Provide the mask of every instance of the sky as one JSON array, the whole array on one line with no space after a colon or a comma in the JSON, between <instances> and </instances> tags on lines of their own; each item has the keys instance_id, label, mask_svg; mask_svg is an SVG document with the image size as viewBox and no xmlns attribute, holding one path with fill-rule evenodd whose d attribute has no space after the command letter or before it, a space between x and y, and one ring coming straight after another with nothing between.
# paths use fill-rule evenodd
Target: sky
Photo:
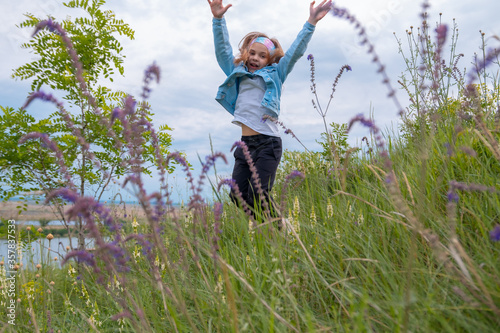
<instances>
[{"instance_id":1,"label":"sky","mask_svg":"<svg viewBox=\"0 0 500 333\"><path fill-rule=\"evenodd\" d=\"M111 10L135 30L135 40L117 37L123 47L125 74L114 78L114 83L102 82L105 86L139 96L144 70L154 62L161 68L161 83L154 86L150 101L154 115L153 122L156 128L165 123L172 128L173 143L171 151L183 151L194 168L193 175L197 177L201 169L199 158L203 159L213 151L225 153L229 163L225 165L221 160L216 164L217 172L223 178L230 177L232 166L231 145L241 137L241 129L230 122L233 117L214 100L219 85L224 81L225 76L218 66L215 57L212 33L212 17L207 0L108 0L103 8ZM325 108L330 95L333 82L343 64L349 64L353 70L342 75L325 119L327 123L346 123L357 114L371 115L380 128L396 132L399 118L395 104L386 97L388 91L365 49L360 43L352 24L328 14L317 26L304 57L298 61L283 88L280 119L310 151L317 151L322 148L317 142L324 131L323 119L312 106L310 86L310 65L305 56L312 53L315 59L317 91L321 105ZM54 16L57 20L83 15L82 11L64 7L61 0L17 0L2 6L0 36L0 106L21 107L29 91L30 82L11 79L12 70L34 59L34 55L20 47L30 39L32 31L15 27L24 20L23 14L31 13L39 17ZM420 27L421 2L410 0L340 0L335 2L337 6L346 8L362 22L394 86L405 69L403 58L399 53L396 37L402 39L405 47L405 32L411 26ZM250 31L260 31L278 39L285 50L289 47L309 15L309 0L232 0L233 5L225 15L233 48L236 52L239 41ZM480 51L480 30L484 32L489 47L499 46L493 36L500 36L500 2L493 0L430 0L429 21L431 28L440 20L452 27L454 19L459 28L458 51L465 54L460 67L470 67L474 53ZM174 201L186 200L189 195L184 173L179 170L169 177ZM56 109L52 106L37 102L28 107L28 111L37 117L45 117ZM354 146L369 132L361 126L355 126L349 134L349 143ZM303 151L300 142L282 132L284 149ZM157 177L147 180L148 191L156 191ZM408 104L404 91L398 89L397 96L402 105ZM204 193L209 201L212 193L207 188Z\"/></svg>"}]
</instances>

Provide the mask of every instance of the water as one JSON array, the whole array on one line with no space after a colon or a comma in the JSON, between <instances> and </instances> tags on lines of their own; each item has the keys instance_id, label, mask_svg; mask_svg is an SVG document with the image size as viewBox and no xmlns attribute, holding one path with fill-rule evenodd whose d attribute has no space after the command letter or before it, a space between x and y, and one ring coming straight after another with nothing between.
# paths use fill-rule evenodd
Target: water
<instances>
[{"instance_id":1,"label":"water","mask_svg":"<svg viewBox=\"0 0 500 333\"><path fill-rule=\"evenodd\" d=\"M38 227L40 226L40 222L38 221L32 220L34 221L16 221L16 225L21 225L25 227L30 226L34 226ZM50 226L61 226L64 224L59 220L51 220L45 225ZM75 223L75 221L70 221L69 220L68 225L74 225Z\"/></svg>"},{"instance_id":2,"label":"water","mask_svg":"<svg viewBox=\"0 0 500 333\"><path fill-rule=\"evenodd\" d=\"M22 247L22 262L24 266L31 268L38 264L46 264L50 262L51 264L60 265L60 262L64 257L68 251L67 249L70 245L70 237L55 237L50 242L50 252L49 249L49 241L44 238L33 241L29 243L18 244ZM0 239L0 260L3 260L7 265L8 249L9 241L5 239ZM75 249L79 243L76 237L71 237L71 244ZM86 248L93 248L93 240L86 239ZM57 256L57 261L53 260ZM20 262L17 258L16 262Z\"/></svg>"}]
</instances>

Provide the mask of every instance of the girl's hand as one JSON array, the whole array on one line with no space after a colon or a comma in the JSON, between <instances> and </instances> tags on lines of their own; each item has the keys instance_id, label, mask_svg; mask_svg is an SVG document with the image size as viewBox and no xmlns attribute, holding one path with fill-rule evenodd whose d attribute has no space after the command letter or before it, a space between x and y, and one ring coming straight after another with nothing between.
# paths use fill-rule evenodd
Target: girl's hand
<instances>
[{"instance_id":1,"label":"girl's hand","mask_svg":"<svg viewBox=\"0 0 500 333\"><path fill-rule=\"evenodd\" d=\"M207 0L210 6L212 13L214 17L219 19L222 18L225 13L232 5L233 4L227 4L229 5L225 6L222 4L222 0L212 0L214 1Z\"/></svg>"},{"instance_id":2,"label":"girl's hand","mask_svg":"<svg viewBox=\"0 0 500 333\"><path fill-rule=\"evenodd\" d=\"M312 24L312 25L316 25L318 21L322 19L331 9L332 5L332 1L330 0L324 0L316 7L314 7L315 1L311 2L310 7L310 16L308 20L308 22Z\"/></svg>"}]
</instances>

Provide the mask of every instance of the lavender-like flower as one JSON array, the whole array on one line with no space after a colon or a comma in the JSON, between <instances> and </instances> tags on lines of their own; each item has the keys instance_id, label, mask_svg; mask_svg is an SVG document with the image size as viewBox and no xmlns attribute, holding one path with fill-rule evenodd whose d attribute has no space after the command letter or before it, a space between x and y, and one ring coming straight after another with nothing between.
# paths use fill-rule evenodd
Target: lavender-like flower
<instances>
[{"instance_id":1,"label":"lavender-like flower","mask_svg":"<svg viewBox=\"0 0 500 333\"><path fill-rule=\"evenodd\" d=\"M247 146L244 141L237 141L232 145L231 151L236 147L242 149L243 153L248 164L251 175L253 186L255 186L260 201L261 201L264 208L265 214L269 214L269 206L267 200L265 199L265 195L261 185L261 181L254 163Z\"/></svg>"},{"instance_id":2,"label":"lavender-like flower","mask_svg":"<svg viewBox=\"0 0 500 333\"><path fill-rule=\"evenodd\" d=\"M130 312L126 310L124 310L124 311L115 315L111 317L111 320L115 320L116 321L123 318L128 318L126 319L132 320L133 318Z\"/></svg>"},{"instance_id":3,"label":"lavender-like flower","mask_svg":"<svg viewBox=\"0 0 500 333\"><path fill-rule=\"evenodd\" d=\"M494 186L490 187L484 185L478 184L469 184L461 182L459 182L452 180L454 181L450 181L449 185L451 190L471 191L484 192L486 191L492 193L498 192Z\"/></svg>"},{"instance_id":4,"label":"lavender-like flower","mask_svg":"<svg viewBox=\"0 0 500 333\"><path fill-rule=\"evenodd\" d=\"M382 83L387 86L388 90L389 90L388 97L392 98L398 110L398 114L401 116L405 112L395 95L395 90L391 85L389 77L386 72L385 67L380 61L378 55L376 54L374 45L369 41L368 36L366 30L358 19L356 19L354 15L351 15L347 9L338 7L334 4L332 4L331 12L333 16L339 18L347 20L350 24L354 25L354 28L358 31L358 35L360 36L362 45L366 45L368 49L368 54L372 55L372 61L378 65L378 69L377 72L381 74L383 78Z\"/></svg>"},{"instance_id":5,"label":"lavender-like flower","mask_svg":"<svg viewBox=\"0 0 500 333\"><path fill-rule=\"evenodd\" d=\"M58 23L55 22L51 19L47 19L49 20L44 20L39 22L35 27L35 31L33 32L32 37L36 35L42 30L46 29L54 33L62 35L66 33L65 32Z\"/></svg>"},{"instance_id":6,"label":"lavender-like flower","mask_svg":"<svg viewBox=\"0 0 500 333\"><path fill-rule=\"evenodd\" d=\"M268 120L272 121L273 122L278 125L284 129L284 133L288 135L289 134L299 142L304 148L308 153L309 151L301 141L296 136L293 131L285 126L284 123L273 117L269 115L265 115L262 117L262 121L264 122Z\"/></svg>"},{"instance_id":7,"label":"lavender-like flower","mask_svg":"<svg viewBox=\"0 0 500 333\"><path fill-rule=\"evenodd\" d=\"M446 24L441 24L436 28L437 38L437 53L440 54L443 46L445 42L447 37L448 27Z\"/></svg>"},{"instance_id":8,"label":"lavender-like flower","mask_svg":"<svg viewBox=\"0 0 500 333\"><path fill-rule=\"evenodd\" d=\"M201 171L198 183L197 192L197 193L201 193L203 184L203 181L206 177L206 175L210 169L210 168L214 166L217 159L217 158L221 158L226 164L228 163L226 158L224 154L219 152L214 153L214 154L206 156L206 161L203 165L202 171Z\"/></svg>"},{"instance_id":9,"label":"lavender-like flower","mask_svg":"<svg viewBox=\"0 0 500 333\"><path fill-rule=\"evenodd\" d=\"M241 205L243 209L247 216L251 218L253 218L250 208L246 202L243 198L241 191L240 191L238 186L233 179L222 179L219 183L217 189L219 193L221 188L224 184L230 187L232 195L235 196Z\"/></svg>"},{"instance_id":10,"label":"lavender-like flower","mask_svg":"<svg viewBox=\"0 0 500 333\"><path fill-rule=\"evenodd\" d=\"M83 263L91 267L96 268L96 262L93 254L87 251L81 250L74 250L68 253L67 253L63 260L62 259L61 265L63 265L69 261L69 259L74 258L80 263Z\"/></svg>"},{"instance_id":11,"label":"lavender-like flower","mask_svg":"<svg viewBox=\"0 0 500 333\"><path fill-rule=\"evenodd\" d=\"M462 146L458 148L461 150L466 154L470 156L475 157L477 156L477 153L473 148L465 146Z\"/></svg>"},{"instance_id":12,"label":"lavender-like flower","mask_svg":"<svg viewBox=\"0 0 500 333\"><path fill-rule=\"evenodd\" d=\"M375 124L373 120L365 118L362 114L358 114L358 115L351 119L349 123L347 131L349 132L354 124L357 122L361 122L364 126L369 128L370 132L374 135L375 143L376 145L381 151L380 155L385 158L385 166L387 170L392 169L392 163L390 159L389 160L389 155L387 150L385 146L385 142L382 135L380 130Z\"/></svg>"},{"instance_id":13,"label":"lavender-like flower","mask_svg":"<svg viewBox=\"0 0 500 333\"><path fill-rule=\"evenodd\" d=\"M467 191L484 192L486 191L492 193L498 192L495 187L489 187L484 185L478 184L469 184L452 180L449 184L450 188L447 194L448 202L450 204L455 204L459 202L459 197L457 191Z\"/></svg>"},{"instance_id":14,"label":"lavender-like flower","mask_svg":"<svg viewBox=\"0 0 500 333\"><path fill-rule=\"evenodd\" d=\"M441 55L444 44L446 40L448 28L446 24L441 24L436 28L437 38L437 43L436 50L434 54L434 66L433 71L432 86L431 86L433 94L433 98L435 101L439 100L439 95L438 91L440 78L441 74L441 71L443 67L441 59Z\"/></svg>"},{"instance_id":15,"label":"lavender-like flower","mask_svg":"<svg viewBox=\"0 0 500 333\"><path fill-rule=\"evenodd\" d=\"M51 94L44 93L43 91L37 90L37 91L30 93L26 101L22 107L20 108L25 109L31 104L31 102L37 99L44 101L50 102L56 105L59 110L64 110L64 107L62 102L61 102Z\"/></svg>"},{"instance_id":16,"label":"lavender-like flower","mask_svg":"<svg viewBox=\"0 0 500 333\"><path fill-rule=\"evenodd\" d=\"M167 158L167 164L170 159L173 159L178 163L183 166L183 171L185 172L188 179L188 183L191 184L191 189L194 193L195 192L194 179L190 170L190 169L189 165L184 157L178 152L174 152L170 154L169 154Z\"/></svg>"},{"instance_id":17,"label":"lavender-like flower","mask_svg":"<svg viewBox=\"0 0 500 333\"><path fill-rule=\"evenodd\" d=\"M450 202L458 203L459 199L459 197L455 190L450 190L447 195L448 201L448 202L452 203Z\"/></svg>"},{"instance_id":18,"label":"lavender-like flower","mask_svg":"<svg viewBox=\"0 0 500 333\"><path fill-rule=\"evenodd\" d=\"M135 112L137 103L132 96L128 95L124 100L124 104L123 111L125 114L130 116L131 115Z\"/></svg>"},{"instance_id":19,"label":"lavender-like flower","mask_svg":"<svg viewBox=\"0 0 500 333\"><path fill-rule=\"evenodd\" d=\"M337 87L338 82L344 71L352 71L352 69L350 65L346 64L342 66L337 76L336 77L332 86L332 91L330 97L325 113L325 116L328 110L330 103L336 90L336 85Z\"/></svg>"},{"instance_id":20,"label":"lavender-like flower","mask_svg":"<svg viewBox=\"0 0 500 333\"><path fill-rule=\"evenodd\" d=\"M311 53L307 58L310 62L310 68L311 76L310 80L311 82L311 86L310 88L312 93L315 94L316 94L316 90L315 75L315 64L314 57ZM313 100L313 105L315 105L314 102Z\"/></svg>"},{"instance_id":21,"label":"lavender-like flower","mask_svg":"<svg viewBox=\"0 0 500 333\"><path fill-rule=\"evenodd\" d=\"M67 167L65 163L63 154L55 142L51 140L47 134L45 133L32 132L25 135L19 140L19 144L23 144L29 140L35 140L39 139L42 146L54 152L56 160L59 166L61 174L63 175L69 187L74 185L73 184L71 176L67 170Z\"/></svg>"},{"instance_id":22,"label":"lavender-like flower","mask_svg":"<svg viewBox=\"0 0 500 333\"><path fill-rule=\"evenodd\" d=\"M79 194L73 190L72 190L68 188L61 188L53 191L48 194L46 198L46 202L48 202L54 198L59 197L69 202L74 203L78 200L79 196Z\"/></svg>"},{"instance_id":23,"label":"lavender-like flower","mask_svg":"<svg viewBox=\"0 0 500 333\"><path fill-rule=\"evenodd\" d=\"M500 224L498 224L493 228L495 229L491 230L490 235L491 240L496 242L500 241Z\"/></svg>"},{"instance_id":24,"label":"lavender-like flower","mask_svg":"<svg viewBox=\"0 0 500 333\"><path fill-rule=\"evenodd\" d=\"M213 209L214 213L214 217L215 221L220 221L223 211L223 204L219 202L216 202L214 205Z\"/></svg>"},{"instance_id":25,"label":"lavender-like flower","mask_svg":"<svg viewBox=\"0 0 500 333\"><path fill-rule=\"evenodd\" d=\"M495 49L490 49L488 50L484 59L478 62L476 61L475 71L473 71L469 72L468 77L468 81L467 86L471 85L483 70L494 62L500 55L500 48L493 48Z\"/></svg>"},{"instance_id":26,"label":"lavender-like flower","mask_svg":"<svg viewBox=\"0 0 500 333\"><path fill-rule=\"evenodd\" d=\"M379 128L376 126L372 119L369 119L365 118L363 114L358 114L358 115L351 119L349 123L347 131L349 131L356 122L361 122L364 126L369 128L372 133L377 134L380 132Z\"/></svg>"},{"instance_id":27,"label":"lavender-like flower","mask_svg":"<svg viewBox=\"0 0 500 333\"><path fill-rule=\"evenodd\" d=\"M156 83L159 83L161 74L160 75L160 70L159 66L156 65L156 63L154 63L148 67L145 72L143 83L143 91L141 95L142 98L145 99L149 98L149 97L151 90L149 87L150 83L155 79Z\"/></svg>"},{"instance_id":28,"label":"lavender-like flower","mask_svg":"<svg viewBox=\"0 0 500 333\"><path fill-rule=\"evenodd\" d=\"M83 74L83 68L75 49L73 44L71 40L68 36L66 32L58 23L48 19L39 22L35 28L33 35L34 36L38 33L45 28L54 33L60 35L63 42L67 49L74 68L75 68L75 76L80 86L81 91L87 98L91 106L95 109L98 109L94 98L90 94L85 80Z\"/></svg>"}]
</instances>

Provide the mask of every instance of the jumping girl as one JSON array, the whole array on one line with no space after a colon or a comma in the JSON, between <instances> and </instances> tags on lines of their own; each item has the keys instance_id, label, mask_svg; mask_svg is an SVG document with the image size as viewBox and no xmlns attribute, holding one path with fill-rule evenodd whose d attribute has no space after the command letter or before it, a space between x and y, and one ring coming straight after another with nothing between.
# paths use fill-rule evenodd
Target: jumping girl
<instances>
[{"instance_id":1,"label":"jumping girl","mask_svg":"<svg viewBox=\"0 0 500 333\"><path fill-rule=\"evenodd\" d=\"M280 217L269 194L274 183L276 173L282 154L282 143L279 132L278 125L272 121L263 121L263 116L268 115L275 119L279 118L281 92L283 83L295 64L304 53L317 24L331 9L331 0L325 0L315 7L315 0L310 5L310 14L309 18L288 50L284 52L277 40L259 32L252 32L246 35L239 44L239 54L235 59L230 43L224 15L232 5L223 5L222 0L208 0L213 16L213 29L216 57L219 65L227 76L223 84L219 87L216 99L234 118L232 122L241 127L242 131L241 141L245 143L255 166L267 203L273 217ZM235 162L232 177L239 189L243 198L251 208L255 208L255 185L252 180L250 167L243 153L242 148L237 148L234 153ZM238 202L233 191L231 191L231 200ZM258 203L261 210L263 203Z\"/></svg>"}]
</instances>

